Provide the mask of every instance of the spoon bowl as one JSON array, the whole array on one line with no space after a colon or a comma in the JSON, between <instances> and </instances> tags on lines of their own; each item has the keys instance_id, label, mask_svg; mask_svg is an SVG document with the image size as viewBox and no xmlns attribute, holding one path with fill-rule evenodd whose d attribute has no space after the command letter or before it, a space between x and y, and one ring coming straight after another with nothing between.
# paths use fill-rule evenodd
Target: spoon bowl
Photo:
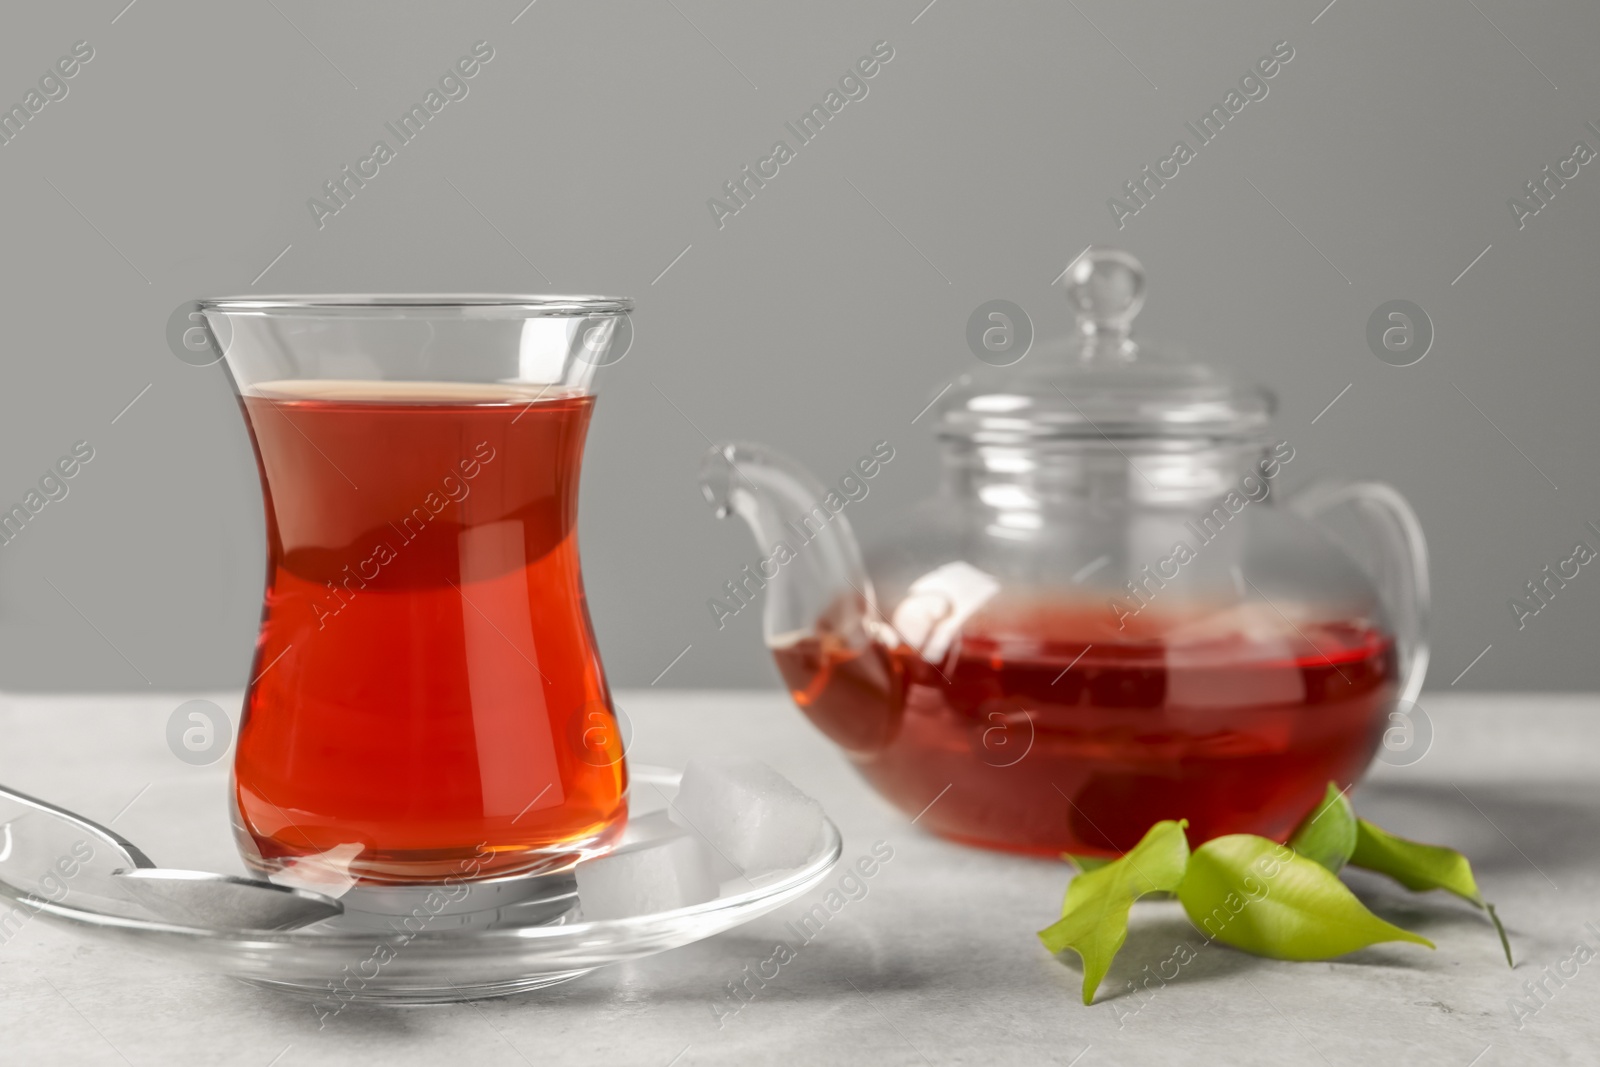
<instances>
[{"instance_id":1,"label":"spoon bowl","mask_svg":"<svg viewBox=\"0 0 1600 1067\"><path fill-rule=\"evenodd\" d=\"M64 897L130 901L156 920L176 926L231 930L282 931L305 926L344 912L340 901L319 893L235 875L159 868L143 851L116 832L64 808L0 785L0 854L9 859L26 860L21 868L39 872L41 887L21 886L24 904L31 896L58 903Z\"/></svg>"},{"instance_id":2,"label":"spoon bowl","mask_svg":"<svg viewBox=\"0 0 1600 1067\"><path fill-rule=\"evenodd\" d=\"M114 876L119 886L127 895L168 922L205 928L273 931L295 929L343 913L342 903L315 892L247 878L216 873L150 867L119 871Z\"/></svg>"}]
</instances>

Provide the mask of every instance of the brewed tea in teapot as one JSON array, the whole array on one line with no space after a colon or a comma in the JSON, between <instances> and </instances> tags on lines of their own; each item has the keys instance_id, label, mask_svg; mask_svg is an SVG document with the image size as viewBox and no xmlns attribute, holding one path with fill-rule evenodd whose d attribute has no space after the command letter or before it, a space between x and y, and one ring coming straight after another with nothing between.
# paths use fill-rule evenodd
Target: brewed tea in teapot
<instances>
[{"instance_id":1,"label":"brewed tea in teapot","mask_svg":"<svg viewBox=\"0 0 1600 1067\"><path fill-rule=\"evenodd\" d=\"M940 492L891 525L892 537L861 550L846 518L823 507L824 491L798 464L762 446L732 442L711 450L701 476L709 501L747 520L764 555L787 559L765 587L765 637L795 702L886 798L934 832L969 843L1035 853L1115 854L1131 847L1156 820L1188 818L1192 841L1243 831L1283 839L1322 796L1330 779L1350 786L1372 759L1397 701L1415 698L1425 669L1426 553L1417 519L1396 491L1379 483L1324 483L1282 505L1276 481L1296 457L1294 442L1271 432L1272 395L1136 343L1130 327L1143 299L1143 269L1125 253L1094 248L1072 266L1066 288L1080 319L1076 338L1054 350L1037 350L1019 365L969 374L941 399L938 432L944 460ZM800 527L817 533L785 554L773 550ZM1324 522L1353 519L1358 539Z\"/></svg>"}]
</instances>

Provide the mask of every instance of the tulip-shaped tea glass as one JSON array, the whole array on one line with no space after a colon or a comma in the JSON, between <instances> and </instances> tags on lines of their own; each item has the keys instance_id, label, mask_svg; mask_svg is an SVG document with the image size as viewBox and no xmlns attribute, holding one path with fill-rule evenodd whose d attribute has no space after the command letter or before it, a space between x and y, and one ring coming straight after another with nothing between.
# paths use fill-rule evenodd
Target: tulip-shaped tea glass
<instances>
[{"instance_id":1,"label":"tulip-shaped tea glass","mask_svg":"<svg viewBox=\"0 0 1600 1067\"><path fill-rule=\"evenodd\" d=\"M507 876L556 869L607 847L624 829L627 778L611 701L586 609L575 531L579 474L597 366L620 357L630 301L609 298L492 296L218 298L200 305L238 396L257 456L267 528L268 572L261 626L235 758L233 789L237 841L248 865L259 874L303 873L395 885Z\"/></svg>"}]
</instances>

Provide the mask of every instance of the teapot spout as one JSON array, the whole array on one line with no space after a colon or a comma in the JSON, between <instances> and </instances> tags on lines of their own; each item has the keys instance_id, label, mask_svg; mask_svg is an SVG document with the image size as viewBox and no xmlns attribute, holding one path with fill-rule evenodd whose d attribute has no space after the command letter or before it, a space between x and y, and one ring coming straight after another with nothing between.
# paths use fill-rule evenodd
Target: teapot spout
<instances>
[{"instance_id":1,"label":"teapot spout","mask_svg":"<svg viewBox=\"0 0 1600 1067\"><path fill-rule=\"evenodd\" d=\"M755 595L764 594L763 630L769 648L783 648L807 637L826 635L833 641L858 649L867 644L877 604L852 527L843 512L830 510L824 502L829 492L795 460L756 443L728 442L711 447L701 464L701 491L720 519L734 512L746 520L761 556L730 584L730 615Z\"/></svg>"}]
</instances>

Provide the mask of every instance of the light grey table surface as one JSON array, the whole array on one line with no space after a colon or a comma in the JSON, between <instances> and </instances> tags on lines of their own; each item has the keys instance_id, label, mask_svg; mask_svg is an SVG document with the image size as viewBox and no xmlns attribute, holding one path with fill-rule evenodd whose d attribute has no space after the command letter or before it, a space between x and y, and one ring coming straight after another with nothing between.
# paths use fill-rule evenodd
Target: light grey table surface
<instances>
[{"instance_id":1,"label":"light grey table surface","mask_svg":"<svg viewBox=\"0 0 1600 1067\"><path fill-rule=\"evenodd\" d=\"M1034 932L1055 917L1068 874L1063 864L971 850L925 834L871 793L839 754L778 694L647 692L619 696L635 727L631 758L679 767L694 752L742 753L765 759L823 802L844 832L846 863L884 840L895 856L753 1000L719 1021L728 983L771 954L787 923L818 901L839 875L780 911L708 941L515 998L429 1008L347 1009L321 1030L309 1005L227 979L187 972L33 919L0 947L0 1065L234 1064L258 1067L362 1062L487 1067L500 1064L936 1064L1417 1064L1484 1067L1513 1063L1600 1063L1600 956L1559 985L1544 977L1581 942L1600 953L1600 699L1589 697L1435 695L1424 699L1435 730L1430 752L1410 767L1379 766L1354 796L1358 811L1397 832L1459 847L1473 858L1485 896L1500 904L1519 962L1508 971L1491 930L1473 909L1437 894L1421 899L1360 876L1355 883L1375 910L1434 939L1439 948L1377 947L1331 963L1284 964L1205 946L1177 977L1145 997L1125 989L1144 967L1201 940L1173 904L1139 905L1128 942L1093 1008L1078 1003L1079 971L1042 951ZM70 807L119 829L164 865L237 870L224 812L227 760L199 769L180 762L165 747L166 718L183 697L0 697L0 781ZM1551 996L1519 1027L1507 1003L1543 979ZM233 714L238 696L210 695Z\"/></svg>"}]
</instances>

